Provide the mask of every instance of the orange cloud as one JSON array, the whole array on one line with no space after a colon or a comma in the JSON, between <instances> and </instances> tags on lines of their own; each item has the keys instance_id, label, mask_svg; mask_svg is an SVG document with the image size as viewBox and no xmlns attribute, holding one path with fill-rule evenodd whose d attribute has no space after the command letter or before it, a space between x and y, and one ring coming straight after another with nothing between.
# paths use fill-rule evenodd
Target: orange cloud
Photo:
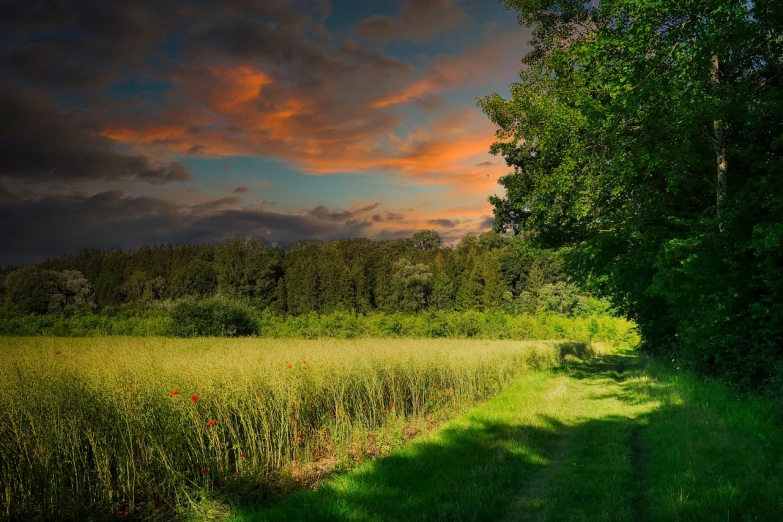
<instances>
[{"instance_id":1,"label":"orange cloud","mask_svg":"<svg viewBox=\"0 0 783 522\"><path fill-rule=\"evenodd\" d=\"M329 84L305 96L299 87L258 68L247 65L212 67L180 74L170 93L171 108L158 114L155 122L136 120L130 115L125 125L115 124L104 128L105 136L157 155L246 156L271 156L290 162L304 172L315 175L339 172L394 172L418 184L453 185L455 194L483 192L494 186L497 175L474 165L489 159L487 152L494 138L494 128L477 108L456 110L436 119L432 119L400 136L395 133L405 116L390 113L387 108L447 88L455 88L507 63L501 51L512 37L505 36L499 40L472 50L459 57L439 56L432 60L428 73L397 92L374 100L362 90L354 99L346 99Z\"/></svg>"},{"instance_id":2,"label":"orange cloud","mask_svg":"<svg viewBox=\"0 0 783 522\"><path fill-rule=\"evenodd\" d=\"M209 70L221 83L220 88L210 92L209 99L210 105L218 112L225 114L232 114L237 110L258 97L261 93L262 86L272 83L272 79L262 71L246 66L235 67L209 68Z\"/></svg>"}]
</instances>

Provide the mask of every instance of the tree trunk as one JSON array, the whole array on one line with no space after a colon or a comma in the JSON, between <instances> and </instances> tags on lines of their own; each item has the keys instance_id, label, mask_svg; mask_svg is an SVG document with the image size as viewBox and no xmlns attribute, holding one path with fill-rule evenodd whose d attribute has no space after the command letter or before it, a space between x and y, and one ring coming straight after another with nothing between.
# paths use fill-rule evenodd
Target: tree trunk
<instances>
[{"instance_id":1,"label":"tree trunk","mask_svg":"<svg viewBox=\"0 0 783 522\"><path fill-rule=\"evenodd\" d=\"M716 194L718 213L723 205L727 192L727 173L728 167L726 155L725 136L725 122L720 119L713 120L713 144L716 155L717 179ZM717 55L713 55L711 59L711 79L716 92L719 85L719 63ZM718 223L722 232L722 223Z\"/></svg>"}]
</instances>

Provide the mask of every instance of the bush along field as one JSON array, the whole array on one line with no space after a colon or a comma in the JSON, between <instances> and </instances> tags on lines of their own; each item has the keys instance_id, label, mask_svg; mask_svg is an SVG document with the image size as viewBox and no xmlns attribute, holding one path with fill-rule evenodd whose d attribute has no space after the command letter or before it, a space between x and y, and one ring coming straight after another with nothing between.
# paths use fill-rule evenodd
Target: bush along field
<instances>
[{"instance_id":1,"label":"bush along field","mask_svg":"<svg viewBox=\"0 0 783 522\"><path fill-rule=\"evenodd\" d=\"M262 505L270 495L317 480L328 471L371 456L387 454L400 443L432 428L437 422L495 394L530 369L550 368L569 358L586 358L610 345L546 341L532 342L461 340L333 340L308 340L113 338L71 339L37 337L0 339L0 489L0 518L20 520L69 518L156 517L211 516L222 512L233 498L252 498Z\"/></svg>"},{"instance_id":2,"label":"bush along field","mask_svg":"<svg viewBox=\"0 0 783 522\"><path fill-rule=\"evenodd\" d=\"M129 310L114 315L82 313L69 316L55 315L0 316L0 335L23 336L45 335L50 336L77 337L116 335L148 337L152 336L185 337L209 336L213 337L256 336L268 338L307 339L399 338L510 339L516 340L563 339L634 344L639 341L636 326L632 321L605 314L592 314L571 317L549 312L530 314L467 311L463 312L383 313L356 314L347 312L324 314L311 313L298 316L276 314L269 311L258 311L236 301L222 298L186 299L178 302L167 309L154 309L141 312Z\"/></svg>"}]
</instances>

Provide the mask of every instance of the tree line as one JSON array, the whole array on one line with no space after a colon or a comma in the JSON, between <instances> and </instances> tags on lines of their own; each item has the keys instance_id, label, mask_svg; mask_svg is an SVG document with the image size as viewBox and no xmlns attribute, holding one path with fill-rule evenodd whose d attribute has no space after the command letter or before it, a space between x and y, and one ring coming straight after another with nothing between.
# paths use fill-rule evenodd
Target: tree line
<instances>
[{"instance_id":1,"label":"tree line","mask_svg":"<svg viewBox=\"0 0 783 522\"><path fill-rule=\"evenodd\" d=\"M30 314L66 314L81 310L110 311L131 307L153 307L160 303L187 298L225 297L280 314L400 312L494 310L535 313L539 309L569 315L608 311L608 304L581 292L563 276L558 256L533 246L522 236L513 237L493 232L467 236L454 246L445 245L437 232L427 229L408 238L380 241L366 239L314 240L300 241L287 248L258 237L238 237L218 244L150 246L133 251L95 249L47 260L39 265L4 271L1 277L5 313Z\"/></svg>"},{"instance_id":2,"label":"tree line","mask_svg":"<svg viewBox=\"0 0 783 522\"><path fill-rule=\"evenodd\" d=\"M495 208L495 229L528 234L536 245L561 251L569 272L612 300L617 307L639 324L649 349L701 372L722 376L752 388L773 390L783 396L783 108L783 2L776 0L710 0L604 0L590 3L567 0L503 0L507 7L518 12L520 22L532 28L531 51L523 57L524 68L508 99L494 93L479 100L479 104L499 129L492 152L502 156L514 171L500 180L506 195L490 198Z\"/></svg>"}]
</instances>

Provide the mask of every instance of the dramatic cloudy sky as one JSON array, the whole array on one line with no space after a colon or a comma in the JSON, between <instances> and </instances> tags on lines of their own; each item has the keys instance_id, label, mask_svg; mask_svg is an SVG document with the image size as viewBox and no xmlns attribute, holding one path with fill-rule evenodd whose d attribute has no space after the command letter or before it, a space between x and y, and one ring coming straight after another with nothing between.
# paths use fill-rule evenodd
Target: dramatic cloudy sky
<instances>
[{"instance_id":1,"label":"dramatic cloudy sky","mask_svg":"<svg viewBox=\"0 0 783 522\"><path fill-rule=\"evenodd\" d=\"M505 93L516 76L529 34L497 0L182 0L64 1L9 0L0 3L0 264L32 262L88 246L133 248L149 243L218 241L241 233L287 243L303 238L357 237L384 238L403 236L424 228L436 228L449 240L488 229L488 195L497 192L496 178L508 171L501 160L486 153L495 130L475 104L476 98L494 91Z\"/></svg>"}]
</instances>

